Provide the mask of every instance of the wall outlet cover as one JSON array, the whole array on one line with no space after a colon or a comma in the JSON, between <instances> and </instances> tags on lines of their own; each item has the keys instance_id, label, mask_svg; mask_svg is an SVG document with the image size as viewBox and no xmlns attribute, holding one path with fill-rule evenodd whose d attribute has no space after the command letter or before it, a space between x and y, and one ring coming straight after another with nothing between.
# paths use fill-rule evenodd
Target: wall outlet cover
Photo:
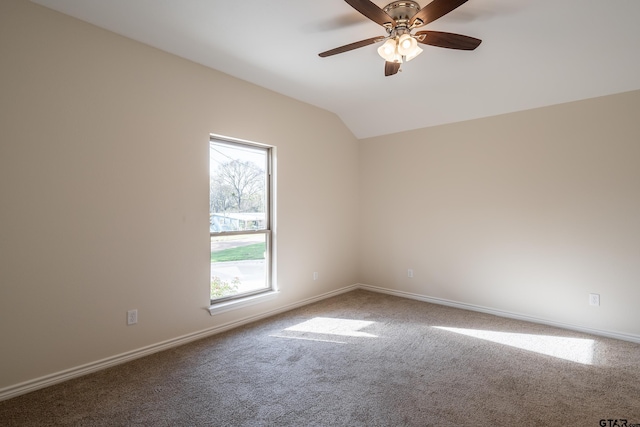
<instances>
[{"instance_id":1,"label":"wall outlet cover","mask_svg":"<svg viewBox=\"0 0 640 427\"><path fill-rule=\"evenodd\" d=\"M128 310L127 313L127 325L132 325L137 323L138 319L138 314L137 309L133 309L135 310Z\"/></svg>"}]
</instances>

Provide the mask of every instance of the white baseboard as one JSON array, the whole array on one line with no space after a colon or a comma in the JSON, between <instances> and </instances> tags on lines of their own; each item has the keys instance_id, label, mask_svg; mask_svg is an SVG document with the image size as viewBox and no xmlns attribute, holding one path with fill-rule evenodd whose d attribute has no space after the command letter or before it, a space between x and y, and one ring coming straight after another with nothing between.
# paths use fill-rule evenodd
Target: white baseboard
<instances>
[{"instance_id":1,"label":"white baseboard","mask_svg":"<svg viewBox=\"0 0 640 427\"><path fill-rule=\"evenodd\" d=\"M526 321L534 323L547 325L569 330L587 333L594 335L607 337L636 343L640 343L640 335L628 334L604 330L585 327L577 325L569 324L522 314L499 310L486 307L417 294L363 284L358 284L356 288L371 291L416 300L472 311L480 312L495 315L501 317Z\"/></svg>"},{"instance_id":2,"label":"white baseboard","mask_svg":"<svg viewBox=\"0 0 640 427\"><path fill-rule=\"evenodd\" d=\"M516 313L510 312L428 296L363 284L355 284L313 297L309 298L274 309L202 330L93 362L0 389L0 401L5 400L75 378L120 364L158 352L226 331L243 325L288 311L335 296L358 289L381 293L421 301L499 316L562 328L636 343L640 343L640 336L584 327Z\"/></svg>"},{"instance_id":3,"label":"white baseboard","mask_svg":"<svg viewBox=\"0 0 640 427\"><path fill-rule=\"evenodd\" d=\"M155 353L213 335L259 320L335 296L358 289L358 285L352 285L340 289L309 298L252 316L248 316L237 320L154 344L100 360L30 380L0 389L0 401L6 400L24 394L75 378L143 357Z\"/></svg>"}]
</instances>

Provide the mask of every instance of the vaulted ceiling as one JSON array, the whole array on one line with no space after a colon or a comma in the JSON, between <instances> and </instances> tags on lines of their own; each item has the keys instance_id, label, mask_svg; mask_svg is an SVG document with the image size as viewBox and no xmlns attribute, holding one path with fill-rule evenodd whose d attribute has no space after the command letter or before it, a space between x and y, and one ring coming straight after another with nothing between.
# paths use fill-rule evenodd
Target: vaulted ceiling
<instances>
[{"instance_id":1,"label":"vaulted ceiling","mask_svg":"<svg viewBox=\"0 0 640 427\"><path fill-rule=\"evenodd\" d=\"M356 41L385 34L384 29L363 16L342 0L234 0L31 0L39 4L255 84L331 111L338 115L358 138L370 137L640 89L640 1L626 0L589 1L579 0L470 0L444 17L428 25L425 29L458 33L482 39L482 43L475 51L462 51L426 46L420 56L402 66L402 71L394 76L384 77L384 62L376 52L377 44L322 59L318 53ZM372 0L381 8L387 1ZM417 0L424 7L430 0Z\"/></svg>"}]
</instances>

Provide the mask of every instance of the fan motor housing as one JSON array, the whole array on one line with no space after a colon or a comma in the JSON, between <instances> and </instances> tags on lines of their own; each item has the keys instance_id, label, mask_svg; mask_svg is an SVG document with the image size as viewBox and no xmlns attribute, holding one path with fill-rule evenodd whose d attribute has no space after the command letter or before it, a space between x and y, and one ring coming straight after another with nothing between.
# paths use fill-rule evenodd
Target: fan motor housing
<instances>
[{"instance_id":1,"label":"fan motor housing","mask_svg":"<svg viewBox=\"0 0 640 427\"><path fill-rule=\"evenodd\" d=\"M399 24L405 24L420 10L420 6L417 2L413 1L401 0L403 1L395 1L389 4L382 9Z\"/></svg>"}]
</instances>

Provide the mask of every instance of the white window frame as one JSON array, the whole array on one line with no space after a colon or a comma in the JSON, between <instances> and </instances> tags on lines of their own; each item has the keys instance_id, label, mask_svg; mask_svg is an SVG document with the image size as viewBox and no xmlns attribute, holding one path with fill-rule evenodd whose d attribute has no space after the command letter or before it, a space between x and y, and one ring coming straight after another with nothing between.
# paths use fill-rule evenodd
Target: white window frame
<instances>
[{"instance_id":1,"label":"white window frame","mask_svg":"<svg viewBox=\"0 0 640 427\"><path fill-rule=\"evenodd\" d=\"M267 156L266 169L266 180L267 184L265 205L265 229L257 230L231 231L210 232L210 237L217 236L226 236L260 234L265 235L266 250L265 255L265 273L266 287L262 289L210 300L209 311L211 315L222 313L227 311L272 299L279 293L276 287L274 263L274 235L273 231L274 221L274 198L275 178L274 167L275 147L259 143L211 134L209 143L218 143L226 145L253 148L264 150Z\"/></svg>"}]
</instances>

